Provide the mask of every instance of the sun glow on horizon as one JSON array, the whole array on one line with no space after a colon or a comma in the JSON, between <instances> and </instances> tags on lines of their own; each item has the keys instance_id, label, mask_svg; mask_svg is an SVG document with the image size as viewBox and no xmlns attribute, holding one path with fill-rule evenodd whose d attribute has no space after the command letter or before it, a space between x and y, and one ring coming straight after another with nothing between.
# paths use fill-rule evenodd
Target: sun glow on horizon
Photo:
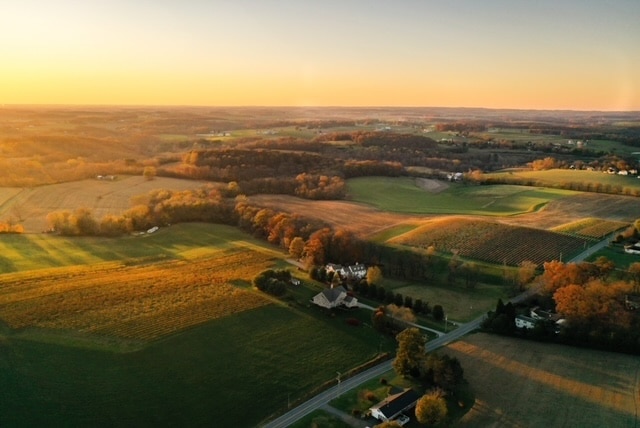
<instances>
[{"instance_id":1,"label":"sun glow on horizon","mask_svg":"<svg viewBox=\"0 0 640 428\"><path fill-rule=\"evenodd\" d=\"M541 4L507 8L498 0L479 4L466 0L461 8L439 1L425 3L410 1L396 6L380 3L329 1L325 4L246 0L238 3L189 1L184 4L116 1L106 4L90 1L79 6L67 0L51 2L28 0L10 5L0 19L2 67L0 71L0 104L224 105L421 106L598 110L640 110L640 49L640 28L632 20L640 14L640 3L618 0L607 6L571 1L573 8L544 0Z\"/></svg>"}]
</instances>

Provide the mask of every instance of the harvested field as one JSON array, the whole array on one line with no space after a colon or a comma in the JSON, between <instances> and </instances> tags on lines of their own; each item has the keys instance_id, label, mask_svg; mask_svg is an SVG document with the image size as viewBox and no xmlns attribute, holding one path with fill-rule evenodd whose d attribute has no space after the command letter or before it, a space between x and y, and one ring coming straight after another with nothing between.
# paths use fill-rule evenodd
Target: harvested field
<instances>
[{"instance_id":1,"label":"harvested field","mask_svg":"<svg viewBox=\"0 0 640 428\"><path fill-rule=\"evenodd\" d=\"M611 353L529 341L479 333L447 346L446 352L459 359L475 398L475 404L457 425L463 427L516 427L521 428L545 426L552 427L634 427L638 425L637 407L639 403L640 383L640 360L635 356Z\"/></svg>"},{"instance_id":2,"label":"harvested field","mask_svg":"<svg viewBox=\"0 0 640 428\"><path fill-rule=\"evenodd\" d=\"M420 217L382 211L361 204L341 201L312 201L285 195L256 195L249 198L250 202L272 209L292 213L297 213L305 217L318 219L337 227L345 228L363 236L367 236L399 224L424 222L425 216Z\"/></svg>"},{"instance_id":3,"label":"harvested field","mask_svg":"<svg viewBox=\"0 0 640 428\"><path fill-rule=\"evenodd\" d=\"M116 262L2 275L0 293L0 319L12 329L31 327L64 330L137 340L152 340L201 323L265 305L270 302L263 295L231 285L232 281L243 280L248 281L256 274L270 265L271 258L263 254L247 249L221 251L214 257L190 261L171 261L132 267Z\"/></svg>"},{"instance_id":4,"label":"harvested field","mask_svg":"<svg viewBox=\"0 0 640 428\"><path fill-rule=\"evenodd\" d=\"M46 229L46 215L52 211L63 210L74 210L81 207L91 209L97 219L109 214L120 214L131 207L131 197L145 194L155 189L180 190L201 188L206 183L197 181L158 177L153 180L148 180L140 176L120 177L114 181L93 179L20 189L10 188L0 188L0 219L5 219L11 217L24 226L26 233L38 233Z\"/></svg>"}]
</instances>

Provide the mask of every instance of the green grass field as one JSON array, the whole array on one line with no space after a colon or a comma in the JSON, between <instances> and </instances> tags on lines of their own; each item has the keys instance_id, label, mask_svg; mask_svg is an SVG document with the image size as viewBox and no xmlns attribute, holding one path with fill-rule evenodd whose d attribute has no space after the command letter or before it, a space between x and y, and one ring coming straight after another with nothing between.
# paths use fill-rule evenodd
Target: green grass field
<instances>
[{"instance_id":1,"label":"green grass field","mask_svg":"<svg viewBox=\"0 0 640 428\"><path fill-rule=\"evenodd\" d=\"M586 261L593 262L599 257L603 256L615 263L616 269L626 271L632 263L640 262L640 255L635 254L631 254L625 253L621 245L606 247L590 256Z\"/></svg>"},{"instance_id":2,"label":"green grass field","mask_svg":"<svg viewBox=\"0 0 640 428\"><path fill-rule=\"evenodd\" d=\"M15 339L11 337L0 338L0 383L3 387L0 403L0 426L253 426L276 410L286 408L288 398L293 400L322 383L335 377L335 370L345 371L374 355L377 350L377 340L369 341L364 327L347 329L342 326L345 320L308 316L279 305L272 305L211 322L155 343L141 351L122 354L95 351ZM340 324L338 329L331 324Z\"/></svg>"},{"instance_id":3,"label":"green grass field","mask_svg":"<svg viewBox=\"0 0 640 428\"><path fill-rule=\"evenodd\" d=\"M354 201L371 205L381 210L414 214L466 214L500 216L513 215L533 211L543 206L549 201L567 196L575 193L569 191L554 189L507 185L485 186L471 186L459 184L453 184L448 189L438 193L430 193L417 186L414 179L408 178L365 177L348 180L347 185L349 198Z\"/></svg>"},{"instance_id":4,"label":"green grass field","mask_svg":"<svg viewBox=\"0 0 640 428\"><path fill-rule=\"evenodd\" d=\"M394 345L366 326L354 327L345 323L348 316L370 321L370 312L363 309L330 315L307 303L314 290L305 286L297 288L284 302L272 298L273 303L200 324L148 343L129 346L116 346L112 337L30 327L15 332L0 321L0 426L255 426L269 416L286 409L288 400L293 403L323 383L334 379L336 370L344 372L372 358L380 351L391 351ZM121 260L128 266L149 262L160 263L174 259L189 261L214 256L227 249L249 248L272 256L277 265L283 254L231 227L205 224L183 224L164 229L153 235L115 239L62 238L50 235L6 236L2 241L5 264L12 271L26 271L48 267L60 274L67 266ZM236 286L245 287L252 278L246 278Z\"/></svg>"},{"instance_id":5,"label":"green grass field","mask_svg":"<svg viewBox=\"0 0 640 428\"><path fill-rule=\"evenodd\" d=\"M193 223L185 223L161 229L153 235L131 236L119 238L84 237L64 237L46 234L2 235L0 242L0 273L16 272L47 268L90 264L108 261L127 261L132 262L137 259L151 259L164 260L202 257L220 250L241 246L280 256L280 252L261 241L255 239L231 226Z\"/></svg>"},{"instance_id":6,"label":"green grass field","mask_svg":"<svg viewBox=\"0 0 640 428\"><path fill-rule=\"evenodd\" d=\"M616 188L621 190L628 189L632 192L636 191L640 191L640 180L633 176L623 176L595 171L562 169L552 169L543 171L521 170L514 170L485 174L485 178L495 178L509 180L520 180L523 182L532 182L538 185L553 187L566 186L575 183L582 185L590 184L590 191L600 191L606 193L611 193L612 189Z\"/></svg>"},{"instance_id":7,"label":"green grass field","mask_svg":"<svg viewBox=\"0 0 640 428\"><path fill-rule=\"evenodd\" d=\"M411 296L413 300L420 299L431 307L438 304L442 306L449 319L458 322L467 322L492 309L499 298L506 299L510 290L504 286L479 283L474 290L467 289L461 284L449 285L441 277L429 284L425 283L418 283L388 279L384 279L383 287L388 290L407 296ZM431 326L443 331L444 323L442 322Z\"/></svg>"},{"instance_id":8,"label":"green grass field","mask_svg":"<svg viewBox=\"0 0 640 428\"><path fill-rule=\"evenodd\" d=\"M351 426L336 416L324 410L316 410L294 423L288 428L350 428Z\"/></svg>"}]
</instances>

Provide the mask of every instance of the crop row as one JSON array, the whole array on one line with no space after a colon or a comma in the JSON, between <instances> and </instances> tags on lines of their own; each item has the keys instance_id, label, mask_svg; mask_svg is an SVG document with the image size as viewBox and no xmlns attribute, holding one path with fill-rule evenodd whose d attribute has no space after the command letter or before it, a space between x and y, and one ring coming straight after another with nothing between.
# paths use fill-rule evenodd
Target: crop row
<instances>
[{"instance_id":1,"label":"crop row","mask_svg":"<svg viewBox=\"0 0 640 428\"><path fill-rule=\"evenodd\" d=\"M525 260L540 264L546 261L569 257L585 247L585 240L580 238L537 229L514 226L493 222L460 218L453 221L436 221L428 224L400 237L393 242L423 248L434 246L438 252L455 253L461 256L485 261L493 263L516 265Z\"/></svg>"},{"instance_id":2,"label":"crop row","mask_svg":"<svg viewBox=\"0 0 640 428\"><path fill-rule=\"evenodd\" d=\"M597 239L602 238L609 234L628 226L629 224L625 222L606 220L595 218L588 218L560 226L553 229L554 232L573 234L589 238Z\"/></svg>"},{"instance_id":3,"label":"crop row","mask_svg":"<svg viewBox=\"0 0 640 428\"><path fill-rule=\"evenodd\" d=\"M247 249L220 254L216 257L192 261L174 261L144 266L124 267L120 265L98 266L94 269L69 269L69 275L61 273L53 277L32 275L26 283L23 278L2 278L8 280L6 285L0 288L0 318L13 328L33 326L110 334L130 338L155 338L207 320L231 314L238 311L249 309L268 302L264 297L249 290L244 290L232 285L232 281L243 280L247 281L270 264L268 257L260 253Z\"/></svg>"}]
</instances>

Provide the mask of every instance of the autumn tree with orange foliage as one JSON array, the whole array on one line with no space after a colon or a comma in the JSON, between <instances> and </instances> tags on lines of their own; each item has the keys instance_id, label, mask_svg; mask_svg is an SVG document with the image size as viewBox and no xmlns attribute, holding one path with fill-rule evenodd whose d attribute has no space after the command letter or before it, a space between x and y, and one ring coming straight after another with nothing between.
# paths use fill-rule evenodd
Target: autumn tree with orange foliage
<instances>
[{"instance_id":1,"label":"autumn tree with orange foliage","mask_svg":"<svg viewBox=\"0 0 640 428\"><path fill-rule=\"evenodd\" d=\"M13 221L9 220L10 221L0 222L0 233L5 234L20 234L24 232L24 229L23 225L14 223Z\"/></svg>"},{"instance_id":2,"label":"autumn tree with orange foliage","mask_svg":"<svg viewBox=\"0 0 640 428\"><path fill-rule=\"evenodd\" d=\"M582 285L586 283L589 279L598 277L600 270L594 265L586 262L578 263L565 263L556 260L544 263L544 273L540 276L541 292L548 295L552 295L560 288L571 284Z\"/></svg>"},{"instance_id":3,"label":"autumn tree with orange foliage","mask_svg":"<svg viewBox=\"0 0 640 428\"><path fill-rule=\"evenodd\" d=\"M556 304L556 311L571 323L586 324L598 324L602 326L611 327L629 328L632 320L632 314L624 309L624 296L632 291L632 285L623 281L607 283L599 279L593 279L583 286L575 284L571 284L560 288L554 293L553 298Z\"/></svg>"}]
</instances>

